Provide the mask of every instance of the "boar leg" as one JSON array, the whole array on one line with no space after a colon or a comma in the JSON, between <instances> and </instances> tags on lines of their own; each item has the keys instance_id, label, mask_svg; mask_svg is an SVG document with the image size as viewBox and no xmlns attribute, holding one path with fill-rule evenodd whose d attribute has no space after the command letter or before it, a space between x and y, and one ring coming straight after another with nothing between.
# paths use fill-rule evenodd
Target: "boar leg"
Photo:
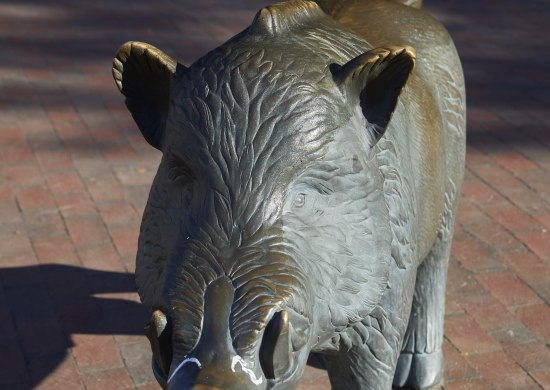
<instances>
[{"instance_id":1,"label":"boar leg","mask_svg":"<svg viewBox=\"0 0 550 390\"><path fill-rule=\"evenodd\" d=\"M323 356L333 389L358 390L370 389L375 390L391 388L393 376L398 354L400 336L404 333L405 325L392 323L390 317L394 317L379 306L366 318L361 322L354 325L333 338L337 351Z\"/></svg>"},{"instance_id":2,"label":"boar leg","mask_svg":"<svg viewBox=\"0 0 550 390\"><path fill-rule=\"evenodd\" d=\"M412 388L417 389L440 388L443 382L443 358L442 349L444 328L443 327L444 318L445 290L451 243L451 239L439 238L427 257L419 267L417 272L416 283L411 312L392 386L399 388Z\"/></svg>"}]
</instances>

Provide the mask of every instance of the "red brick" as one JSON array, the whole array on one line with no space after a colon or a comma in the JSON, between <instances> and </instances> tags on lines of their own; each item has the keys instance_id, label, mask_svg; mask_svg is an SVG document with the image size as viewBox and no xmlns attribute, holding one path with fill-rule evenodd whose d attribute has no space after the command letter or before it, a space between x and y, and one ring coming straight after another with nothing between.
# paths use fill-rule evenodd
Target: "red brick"
<instances>
[{"instance_id":1,"label":"red brick","mask_svg":"<svg viewBox=\"0 0 550 390\"><path fill-rule=\"evenodd\" d=\"M110 227L130 226L139 227L139 219L137 214L135 210L131 205L125 204L114 204L110 205L100 206L100 213L105 223Z\"/></svg>"},{"instance_id":2,"label":"red brick","mask_svg":"<svg viewBox=\"0 0 550 390\"><path fill-rule=\"evenodd\" d=\"M445 315L463 314L463 310L461 306L457 303L456 299L451 297L452 296L447 295L446 297L445 304Z\"/></svg>"},{"instance_id":3,"label":"red brick","mask_svg":"<svg viewBox=\"0 0 550 390\"><path fill-rule=\"evenodd\" d=\"M19 192L17 196L18 201L20 205L21 209L25 210L38 208L43 209L54 208L55 204L54 200L47 188L43 186L36 186L34 187L26 188Z\"/></svg>"},{"instance_id":4,"label":"red brick","mask_svg":"<svg viewBox=\"0 0 550 390\"><path fill-rule=\"evenodd\" d=\"M65 172L52 174L48 176L47 181L50 191L55 194L63 194L69 192L80 192L84 191L84 186L80 178L76 172L73 171L69 172Z\"/></svg>"},{"instance_id":5,"label":"red brick","mask_svg":"<svg viewBox=\"0 0 550 390\"><path fill-rule=\"evenodd\" d=\"M135 254L125 256L121 257L121 260L127 272L131 273L135 273L136 262L136 258Z\"/></svg>"},{"instance_id":6,"label":"red brick","mask_svg":"<svg viewBox=\"0 0 550 390\"><path fill-rule=\"evenodd\" d=\"M104 243L110 241L109 235L100 218L95 216L87 216L83 217L72 217L67 219L66 221L69 232L75 246L80 247L80 246L93 245Z\"/></svg>"},{"instance_id":7,"label":"red brick","mask_svg":"<svg viewBox=\"0 0 550 390\"><path fill-rule=\"evenodd\" d=\"M538 220L538 221L544 225L546 229L550 229L550 213L540 213L542 214L537 214L533 216Z\"/></svg>"},{"instance_id":8,"label":"red brick","mask_svg":"<svg viewBox=\"0 0 550 390\"><path fill-rule=\"evenodd\" d=\"M325 390L331 389L330 381L327 375L323 375L321 374L314 379L302 379L298 384L295 389L298 390L316 390L327 389ZM321 371L323 370L316 369L312 367L306 366L306 371ZM303 374L307 377L312 376L307 372Z\"/></svg>"},{"instance_id":9,"label":"red brick","mask_svg":"<svg viewBox=\"0 0 550 390\"><path fill-rule=\"evenodd\" d=\"M465 231L461 224L457 223L456 222L453 228L453 242L458 241L465 241L471 239L471 238L470 234Z\"/></svg>"},{"instance_id":10,"label":"red brick","mask_svg":"<svg viewBox=\"0 0 550 390\"><path fill-rule=\"evenodd\" d=\"M501 349L498 343L488 336L470 316L466 315L457 315L453 316L450 316L445 319L445 335L456 348L463 354L484 353Z\"/></svg>"},{"instance_id":11,"label":"red brick","mask_svg":"<svg viewBox=\"0 0 550 390\"><path fill-rule=\"evenodd\" d=\"M539 296L548 304L550 304L550 282L545 282L547 283L542 283L535 285L532 286L533 290L536 291Z\"/></svg>"},{"instance_id":12,"label":"red brick","mask_svg":"<svg viewBox=\"0 0 550 390\"><path fill-rule=\"evenodd\" d=\"M99 179L92 179L86 182L86 186L90 194L96 203L109 202L121 202L126 201L123 189L119 182L118 182L113 176Z\"/></svg>"},{"instance_id":13,"label":"red brick","mask_svg":"<svg viewBox=\"0 0 550 390\"><path fill-rule=\"evenodd\" d=\"M505 306L491 295L487 293L488 294L478 294L468 295L457 298L460 306L465 309L468 314L478 323L483 330L488 331L498 329L511 327L518 321L511 312L509 312Z\"/></svg>"},{"instance_id":14,"label":"red brick","mask_svg":"<svg viewBox=\"0 0 550 390\"><path fill-rule=\"evenodd\" d=\"M74 334L72 337L74 344L72 349L72 353L75 358L78 367L81 372L93 372L99 370L104 370L122 367L122 361L113 336L109 335Z\"/></svg>"},{"instance_id":15,"label":"red brick","mask_svg":"<svg viewBox=\"0 0 550 390\"><path fill-rule=\"evenodd\" d=\"M19 144L19 145L7 147L4 147L2 151L1 160L4 164L8 165L26 163L32 163L34 160L34 156L32 150L25 144Z\"/></svg>"},{"instance_id":16,"label":"red brick","mask_svg":"<svg viewBox=\"0 0 550 390\"><path fill-rule=\"evenodd\" d=\"M540 300L526 284L519 279L512 273L508 271L503 272L496 272L478 275L477 278L482 284L490 290L491 294L507 306L517 306L531 304L540 302Z\"/></svg>"},{"instance_id":17,"label":"red brick","mask_svg":"<svg viewBox=\"0 0 550 390\"><path fill-rule=\"evenodd\" d=\"M0 267L3 268L22 267L31 266L35 266L39 264L34 254L31 249L30 253L25 253L21 254L21 253L13 255L3 255L0 251Z\"/></svg>"},{"instance_id":18,"label":"red brick","mask_svg":"<svg viewBox=\"0 0 550 390\"><path fill-rule=\"evenodd\" d=\"M69 104L70 105L65 105L61 108L50 108L46 110L50 119L54 124L58 125L63 122L70 122L70 126L66 127L76 127L76 125L79 121L79 118L73 107Z\"/></svg>"},{"instance_id":19,"label":"red brick","mask_svg":"<svg viewBox=\"0 0 550 390\"><path fill-rule=\"evenodd\" d=\"M483 217L476 221L471 223L464 223L463 225L465 229L472 235L483 242L490 247L497 248L501 251L503 251L522 248L522 243L500 225L495 223L494 221L487 217Z\"/></svg>"},{"instance_id":20,"label":"red brick","mask_svg":"<svg viewBox=\"0 0 550 390\"><path fill-rule=\"evenodd\" d=\"M115 143L119 142L124 139L124 135L116 128L109 126L104 127L90 128L90 132L92 136L98 143L106 145L107 146L102 146L102 150L108 147L109 143Z\"/></svg>"},{"instance_id":21,"label":"red brick","mask_svg":"<svg viewBox=\"0 0 550 390\"><path fill-rule=\"evenodd\" d=\"M518 238L523 242L537 255L542 259L550 263L550 232L546 229L537 232L525 233L518 234Z\"/></svg>"},{"instance_id":22,"label":"red brick","mask_svg":"<svg viewBox=\"0 0 550 390\"><path fill-rule=\"evenodd\" d=\"M497 190L504 187L515 187L522 184L521 182L511 174L501 168L497 165L493 164L483 164L470 167L471 170L492 188Z\"/></svg>"},{"instance_id":23,"label":"red brick","mask_svg":"<svg viewBox=\"0 0 550 390\"><path fill-rule=\"evenodd\" d=\"M486 380L482 379L473 380L467 379L468 380L452 381L445 384L445 390L492 390L493 388Z\"/></svg>"},{"instance_id":24,"label":"red brick","mask_svg":"<svg viewBox=\"0 0 550 390\"><path fill-rule=\"evenodd\" d=\"M25 70L25 72L26 77L31 81L39 81L48 80L52 79L52 70L48 69L29 69Z\"/></svg>"},{"instance_id":25,"label":"red brick","mask_svg":"<svg viewBox=\"0 0 550 390\"><path fill-rule=\"evenodd\" d=\"M478 106L475 106L468 109L468 120L479 123L500 123L501 119L491 111L485 108L482 108Z\"/></svg>"},{"instance_id":26,"label":"red brick","mask_svg":"<svg viewBox=\"0 0 550 390\"><path fill-rule=\"evenodd\" d=\"M500 204L496 205L489 205L484 207L482 210L494 220L512 232L517 232L541 229L540 225L537 221L524 211L510 204Z\"/></svg>"},{"instance_id":27,"label":"red brick","mask_svg":"<svg viewBox=\"0 0 550 390\"><path fill-rule=\"evenodd\" d=\"M132 186L147 185L151 185L152 182L157 171L151 167L141 166L136 167L134 166L117 166L114 170L115 174L117 178L123 186Z\"/></svg>"},{"instance_id":28,"label":"red brick","mask_svg":"<svg viewBox=\"0 0 550 390\"><path fill-rule=\"evenodd\" d=\"M87 216L96 214L96 206L92 200L86 192L79 192L75 193L67 193L61 194L56 196L56 201L58 205L59 210L62 214L64 218L69 218L75 216Z\"/></svg>"},{"instance_id":29,"label":"red brick","mask_svg":"<svg viewBox=\"0 0 550 390\"><path fill-rule=\"evenodd\" d=\"M44 184L44 179L39 169L36 165L32 164L26 164L24 165L18 165L5 167L4 170L6 176L13 184L23 186L35 186Z\"/></svg>"},{"instance_id":30,"label":"red brick","mask_svg":"<svg viewBox=\"0 0 550 390\"><path fill-rule=\"evenodd\" d=\"M480 378L480 374L471 366L454 346L446 339L443 346L444 353L445 369L444 368L446 382L465 379L471 379Z\"/></svg>"},{"instance_id":31,"label":"red brick","mask_svg":"<svg viewBox=\"0 0 550 390\"><path fill-rule=\"evenodd\" d=\"M510 172L519 173L531 170L537 169L537 166L528 159L522 155L516 152L512 151L506 151L508 152L497 153L492 155L491 158L496 161L499 165Z\"/></svg>"},{"instance_id":32,"label":"red brick","mask_svg":"<svg viewBox=\"0 0 550 390\"><path fill-rule=\"evenodd\" d=\"M535 371L531 371L530 374L544 390L550 388L550 369L547 368L547 369Z\"/></svg>"},{"instance_id":33,"label":"red brick","mask_svg":"<svg viewBox=\"0 0 550 390\"><path fill-rule=\"evenodd\" d=\"M102 148L102 152L106 159L114 163L119 162L133 162L137 156L134 150L129 145L125 144L118 144L114 144L114 143L106 147Z\"/></svg>"},{"instance_id":34,"label":"red brick","mask_svg":"<svg viewBox=\"0 0 550 390\"><path fill-rule=\"evenodd\" d=\"M0 201L14 199L15 197L13 190L11 188L7 182L3 182L5 183L0 183Z\"/></svg>"},{"instance_id":35,"label":"red brick","mask_svg":"<svg viewBox=\"0 0 550 390\"><path fill-rule=\"evenodd\" d=\"M515 322L507 327L502 327L488 332L489 336L499 343L504 349L510 345L514 345L527 343L535 341L540 338L517 319Z\"/></svg>"},{"instance_id":36,"label":"red brick","mask_svg":"<svg viewBox=\"0 0 550 390\"><path fill-rule=\"evenodd\" d=\"M66 236L60 236L62 237L49 238L46 240L34 241L33 243L34 249L38 259L41 264L57 264L78 265L79 263L77 256L70 238Z\"/></svg>"},{"instance_id":37,"label":"red brick","mask_svg":"<svg viewBox=\"0 0 550 390\"><path fill-rule=\"evenodd\" d=\"M515 252L503 253L501 258L521 279L532 287L535 285L550 282L550 265L545 263L535 255L526 251L521 252Z\"/></svg>"},{"instance_id":38,"label":"red brick","mask_svg":"<svg viewBox=\"0 0 550 390\"><path fill-rule=\"evenodd\" d=\"M140 390L159 390L160 388L159 384L156 382L154 383L150 383L138 386L137 389Z\"/></svg>"},{"instance_id":39,"label":"red brick","mask_svg":"<svg viewBox=\"0 0 550 390\"><path fill-rule=\"evenodd\" d=\"M485 288L480 284L474 276L459 265L454 258L451 258L449 266L447 286L446 292L452 297L469 294L478 294L486 292Z\"/></svg>"},{"instance_id":40,"label":"red brick","mask_svg":"<svg viewBox=\"0 0 550 390\"><path fill-rule=\"evenodd\" d=\"M497 202L503 202L504 198L489 187L485 184L478 180L465 180L462 186L462 196L469 200L478 205L485 205Z\"/></svg>"},{"instance_id":41,"label":"red brick","mask_svg":"<svg viewBox=\"0 0 550 390\"><path fill-rule=\"evenodd\" d=\"M503 195L510 199L512 203L518 206L519 208L524 210L531 215L543 214L550 211L550 207L547 201L542 198L537 192L525 186L520 187L508 188L501 188L500 191Z\"/></svg>"},{"instance_id":42,"label":"red brick","mask_svg":"<svg viewBox=\"0 0 550 390\"><path fill-rule=\"evenodd\" d=\"M7 234L0 234L0 242L5 243L9 243L9 245L5 244L0 246L0 260L2 260L2 266L9 266L4 260L16 257L27 257L34 256L32 248L30 241L26 235L18 231L13 232L15 233Z\"/></svg>"},{"instance_id":43,"label":"red brick","mask_svg":"<svg viewBox=\"0 0 550 390\"><path fill-rule=\"evenodd\" d=\"M2 223L5 227L6 225L15 226L22 229L22 220L19 208L16 202L12 199L6 199L1 201L0 202L0 214L2 217Z\"/></svg>"},{"instance_id":44,"label":"red brick","mask_svg":"<svg viewBox=\"0 0 550 390\"><path fill-rule=\"evenodd\" d=\"M111 230L111 235L114 242L118 251L122 257L131 255L134 256L136 252L139 232L136 228L119 228Z\"/></svg>"},{"instance_id":45,"label":"red brick","mask_svg":"<svg viewBox=\"0 0 550 390\"><path fill-rule=\"evenodd\" d=\"M87 390L110 390L135 389L134 385L128 373L125 369L121 368L119 369L112 369L85 374L82 379L84 380Z\"/></svg>"},{"instance_id":46,"label":"red brick","mask_svg":"<svg viewBox=\"0 0 550 390\"><path fill-rule=\"evenodd\" d=\"M0 144L5 145L16 145L24 142L24 137L23 133L19 127L1 127L0 136Z\"/></svg>"},{"instance_id":47,"label":"red brick","mask_svg":"<svg viewBox=\"0 0 550 390\"><path fill-rule=\"evenodd\" d=\"M496 259L494 254L486 246L471 238L461 241L454 241L452 245L452 256L459 261L463 267L468 270L476 272L479 271L503 268L503 264Z\"/></svg>"},{"instance_id":48,"label":"red brick","mask_svg":"<svg viewBox=\"0 0 550 390\"><path fill-rule=\"evenodd\" d=\"M516 313L518 317L527 327L540 336L544 338L548 341L550 341L550 306L543 304L538 304L519 308L517 309Z\"/></svg>"},{"instance_id":49,"label":"red brick","mask_svg":"<svg viewBox=\"0 0 550 390\"><path fill-rule=\"evenodd\" d=\"M537 386L530 377L516 364L501 351L497 351L478 355L473 355L468 357L468 361L475 367L492 386L500 388L519 389L535 388Z\"/></svg>"},{"instance_id":50,"label":"red brick","mask_svg":"<svg viewBox=\"0 0 550 390\"><path fill-rule=\"evenodd\" d=\"M482 164L490 162L490 160L488 156L477 148L474 147L470 145L467 145L467 149L466 160L467 165L470 166L478 164Z\"/></svg>"},{"instance_id":51,"label":"red brick","mask_svg":"<svg viewBox=\"0 0 550 390\"><path fill-rule=\"evenodd\" d=\"M72 167L72 162L70 157L68 153L63 150L59 149L60 150L35 150L34 155L36 159L42 168L46 171L54 169L63 168L68 168Z\"/></svg>"},{"instance_id":52,"label":"red brick","mask_svg":"<svg viewBox=\"0 0 550 390\"><path fill-rule=\"evenodd\" d=\"M540 341L530 342L531 343L508 345L505 350L508 356L510 356L526 371L530 371L544 369L550 367L550 347Z\"/></svg>"},{"instance_id":53,"label":"red brick","mask_svg":"<svg viewBox=\"0 0 550 390\"><path fill-rule=\"evenodd\" d=\"M120 345L120 349L122 357L134 383L139 386L149 383L156 383L150 364L152 355L149 341L145 337L141 337L140 342L126 343Z\"/></svg>"},{"instance_id":54,"label":"red brick","mask_svg":"<svg viewBox=\"0 0 550 390\"><path fill-rule=\"evenodd\" d=\"M533 189L543 196L549 194L550 184L550 178L546 171L542 170L537 171L522 172L521 176L521 180L529 187Z\"/></svg>"},{"instance_id":55,"label":"red brick","mask_svg":"<svg viewBox=\"0 0 550 390\"><path fill-rule=\"evenodd\" d=\"M85 268L108 271L121 272L125 271L124 267L116 250L111 242L106 242L95 245L81 248L77 251L82 264Z\"/></svg>"},{"instance_id":56,"label":"red brick","mask_svg":"<svg viewBox=\"0 0 550 390\"><path fill-rule=\"evenodd\" d=\"M66 236L66 230L64 222L57 210L49 210L45 212L39 209L29 211L25 211L23 214L25 221L26 228L28 236L34 241L39 241L57 237Z\"/></svg>"}]
</instances>

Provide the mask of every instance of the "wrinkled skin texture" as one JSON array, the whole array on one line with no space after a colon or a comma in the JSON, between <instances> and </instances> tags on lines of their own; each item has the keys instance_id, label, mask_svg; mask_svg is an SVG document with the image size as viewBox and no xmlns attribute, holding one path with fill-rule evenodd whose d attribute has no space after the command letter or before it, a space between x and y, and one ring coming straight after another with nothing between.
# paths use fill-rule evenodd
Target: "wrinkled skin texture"
<instances>
[{"instance_id":1,"label":"wrinkled skin texture","mask_svg":"<svg viewBox=\"0 0 550 390\"><path fill-rule=\"evenodd\" d=\"M155 312L147 331L153 351L153 368L160 383L167 389L210 388L239 389L292 389L302 374L309 352L323 353L334 389L426 388L442 384L442 357L444 292L453 221L463 172L465 128L464 90L461 67L451 40L442 25L415 8L395 2L373 1L295 1L277 4L260 11L251 27L186 68L149 45L129 42L116 53L113 74L145 139L164 153L143 217L137 258L136 277L141 298Z\"/></svg>"}]
</instances>

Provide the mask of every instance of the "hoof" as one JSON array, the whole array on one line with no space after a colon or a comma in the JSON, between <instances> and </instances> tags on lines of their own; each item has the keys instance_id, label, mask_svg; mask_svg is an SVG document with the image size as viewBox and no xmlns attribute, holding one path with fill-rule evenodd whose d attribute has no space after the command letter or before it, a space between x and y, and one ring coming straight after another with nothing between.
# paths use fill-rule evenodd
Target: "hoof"
<instances>
[{"instance_id":1,"label":"hoof","mask_svg":"<svg viewBox=\"0 0 550 390\"><path fill-rule=\"evenodd\" d=\"M443 389L443 354L441 350L436 352L420 354L406 353L402 353L399 357L393 382L393 388L399 388L426 389Z\"/></svg>"}]
</instances>

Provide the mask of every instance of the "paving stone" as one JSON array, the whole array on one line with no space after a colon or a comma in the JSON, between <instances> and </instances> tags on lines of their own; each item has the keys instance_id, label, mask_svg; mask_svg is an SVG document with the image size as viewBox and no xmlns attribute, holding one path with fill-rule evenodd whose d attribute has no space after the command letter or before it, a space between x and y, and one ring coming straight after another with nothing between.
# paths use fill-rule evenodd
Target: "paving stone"
<instances>
[{"instance_id":1,"label":"paving stone","mask_svg":"<svg viewBox=\"0 0 550 390\"><path fill-rule=\"evenodd\" d=\"M541 229L540 231L531 233L523 233L518 235L518 238L530 249L543 260L550 264L550 231L546 229Z\"/></svg>"},{"instance_id":2,"label":"paving stone","mask_svg":"<svg viewBox=\"0 0 550 390\"><path fill-rule=\"evenodd\" d=\"M106 228L98 215L91 215L89 216L77 216L65 219L69 233L74 244L77 248L87 246L100 244L111 241Z\"/></svg>"},{"instance_id":3,"label":"paving stone","mask_svg":"<svg viewBox=\"0 0 550 390\"><path fill-rule=\"evenodd\" d=\"M454 346L463 354L484 353L501 349L501 346L484 331L481 328L469 315L460 315L448 316L445 320L445 334L453 346Z\"/></svg>"},{"instance_id":4,"label":"paving stone","mask_svg":"<svg viewBox=\"0 0 550 390\"><path fill-rule=\"evenodd\" d=\"M83 375L83 380L86 386L86 390L110 390L135 389L133 382L128 373L125 369L110 369L101 371L93 372Z\"/></svg>"},{"instance_id":5,"label":"paving stone","mask_svg":"<svg viewBox=\"0 0 550 390\"><path fill-rule=\"evenodd\" d=\"M550 307L545 304L536 304L516 309L516 313L519 319L530 329L549 342L550 340Z\"/></svg>"},{"instance_id":6,"label":"paving stone","mask_svg":"<svg viewBox=\"0 0 550 390\"><path fill-rule=\"evenodd\" d=\"M98 370L103 370L122 367L122 361L115 342L113 336L109 335L78 334L73 336L74 345L72 349L72 353L75 358L78 367L81 372L94 372Z\"/></svg>"},{"instance_id":7,"label":"paving stone","mask_svg":"<svg viewBox=\"0 0 550 390\"><path fill-rule=\"evenodd\" d=\"M151 360L152 352L151 354L150 344L146 338L142 337L140 342L126 343L120 344L120 349L122 357L135 385L138 387L150 383L157 383L151 369Z\"/></svg>"},{"instance_id":8,"label":"paving stone","mask_svg":"<svg viewBox=\"0 0 550 390\"><path fill-rule=\"evenodd\" d=\"M447 340L445 340L443 348L444 348L445 364L445 381L447 384L452 382L466 380L473 381L476 379L481 379L481 375L476 369L472 367L458 349L457 349Z\"/></svg>"},{"instance_id":9,"label":"paving stone","mask_svg":"<svg viewBox=\"0 0 550 390\"><path fill-rule=\"evenodd\" d=\"M543 389L545 389L550 388L550 369L546 368L546 369L534 371L531 371L530 374Z\"/></svg>"},{"instance_id":10,"label":"paving stone","mask_svg":"<svg viewBox=\"0 0 550 390\"><path fill-rule=\"evenodd\" d=\"M543 370L550 366L550 347L546 344L542 343L539 341L533 341L533 342L509 345L505 349L508 356L511 356L523 369L528 372L536 370Z\"/></svg>"},{"instance_id":11,"label":"paving stone","mask_svg":"<svg viewBox=\"0 0 550 390\"><path fill-rule=\"evenodd\" d=\"M33 389L47 390L66 389L84 389L84 387L71 355L55 355L45 356L38 359L32 359L29 364L33 384Z\"/></svg>"},{"instance_id":12,"label":"paving stone","mask_svg":"<svg viewBox=\"0 0 550 390\"><path fill-rule=\"evenodd\" d=\"M458 297L456 299L460 307L464 309L485 331L489 331L501 329L508 329L519 322L511 312L499 301L495 297L489 293L483 294L475 294Z\"/></svg>"},{"instance_id":13,"label":"paving stone","mask_svg":"<svg viewBox=\"0 0 550 390\"><path fill-rule=\"evenodd\" d=\"M521 389L536 388L536 383L523 370L501 351L497 351L484 354L472 355L468 357L468 361L474 366L493 387L512 389Z\"/></svg>"},{"instance_id":14,"label":"paving stone","mask_svg":"<svg viewBox=\"0 0 550 390\"><path fill-rule=\"evenodd\" d=\"M490 292L506 306L516 306L532 304L540 301L536 294L523 282L515 275L511 272L505 271L503 272L494 272L478 275L477 278Z\"/></svg>"}]
</instances>

